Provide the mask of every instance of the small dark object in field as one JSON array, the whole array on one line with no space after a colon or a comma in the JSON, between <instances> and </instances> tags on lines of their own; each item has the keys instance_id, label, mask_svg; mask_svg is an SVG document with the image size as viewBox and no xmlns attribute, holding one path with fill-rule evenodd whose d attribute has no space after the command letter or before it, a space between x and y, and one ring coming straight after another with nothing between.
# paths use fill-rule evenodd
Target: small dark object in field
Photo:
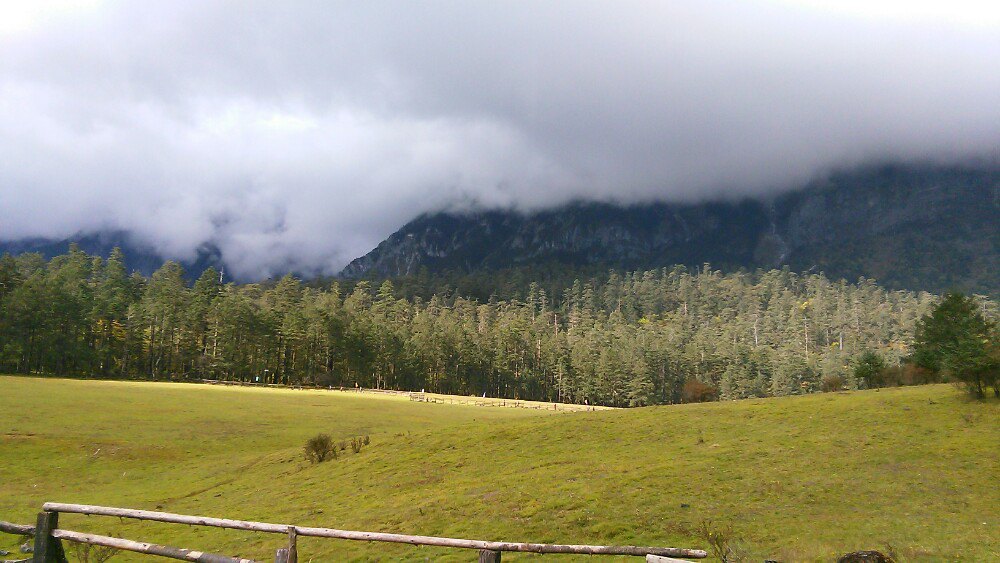
<instances>
[{"instance_id":1,"label":"small dark object in field","mask_svg":"<svg viewBox=\"0 0 1000 563\"><path fill-rule=\"evenodd\" d=\"M837 563L895 563L895 560L888 556L876 550L868 550L849 553L839 558Z\"/></svg>"},{"instance_id":2,"label":"small dark object in field","mask_svg":"<svg viewBox=\"0 0 1000 563\"><path fill-rule=\"evenodd\" d=\"M313 463L320 463L330 458L336 457L336 452L331 437L325 434L320 434L308 440L305 446L305 456L307 460Z\"/></svg>"},{"instance_id":3,"label":"small dark object in field","mask_svg":"<svg viewBox=\"0 0 1000 563\"><path fill-rule=\"evenodd\" d=\"M680 507L683 508L690 508L691 505L686 503L681 503Z\"/></svg>"},{"instance_id":4,"label":"small dark object in field","mask_svg":"<svg viewBox=\"0 0 1000 563\"><path fill-rule=\"evenodd\" d=\"M339 448L341 451L345 451L347 447L347 442L345 441L340 441L339 444Z\"/></svg>"},{"instance_id":5,"label":"small dark object in field","mask_svg":"<svg viewBox=\"0 0 1000 563\"><path fill-rule=\"evenodd\" d=\"M363 444L366 446L370 444L370 437L369 435L365 435L363 439Z\"/></svg>"},{"instance_id":6,"label":"small dark object in field","mask_svg":"<svg viewBox=\"0 0 1000 563\"><path fill-rule=\"evenodd\" d=\"M34 550L33 543L30 539L28 542L26 542L20 546L20 552L23 553L33 553Z\"/></svg>"}]
</instances>

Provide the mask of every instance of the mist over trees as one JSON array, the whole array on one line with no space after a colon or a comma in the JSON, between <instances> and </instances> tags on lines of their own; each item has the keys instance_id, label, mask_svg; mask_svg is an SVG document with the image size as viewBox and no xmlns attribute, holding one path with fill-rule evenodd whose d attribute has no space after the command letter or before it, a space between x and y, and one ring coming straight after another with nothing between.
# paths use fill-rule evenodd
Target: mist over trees
<instances>
[{"instance_id":1,"label":"mist over trees","mask_svg":"<svg viewBox=\"0 0 1000 563\"><path fill-rule=\"evenodd\" d=\"M106 260L74 249L47 262L36 254L0 258L0 371L7 372L114 378L201 379L413 390L624 406L798 394L839 387L857 388L881 383L858 366L883 366L905 382L913 374L902 363L911 353L920 319L932 311L939 299L932 294L884 290L869 279L851 283L781 270L724 274L707 267L696 271L678 267L630 273L610 272L598 278L576 281L556 292L526 281L518 297L473 300L444 287L423 297L399 298L391 282L308 285L289 275L268 284L221 283L219 273L211 268L189 285L179 264L167 262L149 278L127 273L122 254L116 251ZM996 318L996 304L984 298L971 299L986 318Z\"/></svg>"}]
</instances>

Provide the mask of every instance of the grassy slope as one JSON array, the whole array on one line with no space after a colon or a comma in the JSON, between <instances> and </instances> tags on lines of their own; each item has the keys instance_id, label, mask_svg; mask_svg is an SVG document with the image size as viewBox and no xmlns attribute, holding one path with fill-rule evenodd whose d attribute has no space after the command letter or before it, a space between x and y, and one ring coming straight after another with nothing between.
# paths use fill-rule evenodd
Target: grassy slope
<instances>
[{"instance_id":1,"label":"grassy slope","mask_svg":"<svg viewBox=\"0 0 1000 563\"><path fill-rule=\"evenodd\" d=\"M28 522L44 500L103 504L319 526L507 540L704 546L693 530L704 520L731 527L757 559L824 559L853 549L893 547L908 559L1000 560L1000 459L1000 405L970 402L949 386L935 386L778 399L552 415L543 411L438 405L335 393L153 384L0 378L0 519ZM282 540L278 537L159 524L120 523L116 520L64 516L66 527L267 559ZM466 561L472 553L306 538L302 543L303 560L442 557ZM373 444L361 453L312 467L301 461L301 443L320 430L337 438L369 433ZM0 535L0 549L16 543Z\"/></svg>"}]
</instances>

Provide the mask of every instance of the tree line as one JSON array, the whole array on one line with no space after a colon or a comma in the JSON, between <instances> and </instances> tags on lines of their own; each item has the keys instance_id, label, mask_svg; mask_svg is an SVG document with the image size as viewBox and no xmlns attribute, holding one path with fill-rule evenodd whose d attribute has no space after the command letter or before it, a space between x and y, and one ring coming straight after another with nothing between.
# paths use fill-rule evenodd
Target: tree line
<instances>
[{"instance_id":1,"label":"tree line","mask_svg":"<svg viewBox=\"0 0 1000 563\"><path fill-rule=\"evenodd\" d=\"M127 272L119 249L104 260L75 249L47 261L37 254L0 257L0 371L109 378L199 379L411 390L622 406L799 394L818 391L832 382L851 389L877 384L857 369L875 361L881 371L908 382L936 379L938 371L906 368L919 322L933 311L940 298L927 293L887 291L866 278L853 283L782 270L730 273L681 267L607 275L576 281L556 292L528 282L517 296L473 300L443 286L428 297L399 297L391 281L305 284L291 275L266 283L225 283L211 267L189 284L180 265L169 261L148 278ZM996 318L996 304L985 297L971 301L987 319Z\"/></svg>"}]
</instances>

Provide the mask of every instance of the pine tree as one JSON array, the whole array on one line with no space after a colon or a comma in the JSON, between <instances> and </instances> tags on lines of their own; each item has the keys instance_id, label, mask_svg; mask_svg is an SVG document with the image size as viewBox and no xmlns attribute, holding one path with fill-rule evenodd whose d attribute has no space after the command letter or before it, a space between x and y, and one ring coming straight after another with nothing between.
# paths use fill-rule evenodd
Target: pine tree
<instances>
[{"instance_id":1,"label":"pine tree","mask_svg":"<svg viewBox=\"0 0 1000 563\"><path fill-rule=\"evenodd\" d=\"M913 361L917 365L936 373L942 372L966 384L972 394L983 399L987 387L991 386L1000 398L1000 389L998 385L1000 366L997 350L998 333L996 322L986 318L974 299L959 293L947 293L931 313L921 318L917 325L914 341Z\"/></svg>"}]
</instances>

